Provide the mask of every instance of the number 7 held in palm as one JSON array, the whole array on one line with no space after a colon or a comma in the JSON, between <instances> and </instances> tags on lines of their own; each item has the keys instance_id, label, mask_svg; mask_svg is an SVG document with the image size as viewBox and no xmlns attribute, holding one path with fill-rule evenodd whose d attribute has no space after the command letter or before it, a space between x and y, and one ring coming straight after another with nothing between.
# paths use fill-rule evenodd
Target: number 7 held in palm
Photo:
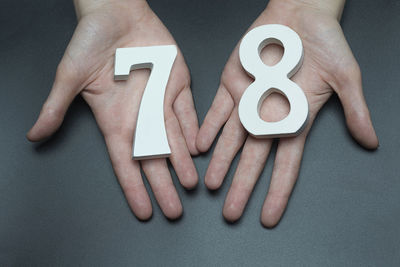
<instances>
[{"instance_id":1,"label":"number 7 held in palm","mask_svg":"<svg viewBox=\"0 0 400 267\"><path fill-rule=\"evenodd\" d=\"M164 97L166 88L174 61L177 55L177 49L175 45L168 45L164 46L135 47L125 48L117 48L115 56L115 67L114 80L127 80L131 70L149 68L151 72L140 103L133 143L133 159L138 160L148 158L153 158L168 157L171 153L166 132L164 117Z\"/></svg>"}]
</instances>

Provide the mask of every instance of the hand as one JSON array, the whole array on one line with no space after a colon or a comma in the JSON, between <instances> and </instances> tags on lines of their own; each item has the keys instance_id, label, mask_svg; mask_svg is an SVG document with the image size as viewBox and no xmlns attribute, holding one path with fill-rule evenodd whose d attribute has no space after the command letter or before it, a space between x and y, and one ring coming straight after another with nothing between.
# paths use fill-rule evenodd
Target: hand
<instances>
[{"instance_id":1,"label":"hand","mask_svg":"<svg viewBox=\"0 0 400 267\"><path fill-rule=\"evenodd\" d=\"M53 87L49 96L43 107L36 123L26 136L30 141L39 141L53 134L59 127L70 104L76 95L80 93L92 110L100 129L104 136L114 170L132 210L139 219L145 220L151 217L152 213L151 203L141 177L140 165L147 177L157 200L165 216L171 219L179 217L183 210L165 159L153 159L138 161L132 160L132 146L134 130L141 97L149 74L149 70L137 70L128 81L115 82L113 77L114 67L114 57L116 48L127 47L177 44L169 32L145 2L141 0L127 1L115 0L111 1L76 1L76 6L79 22L74 34L58 67ZM198 124L190 88L190 75L181 52L179 51L170 76L165 95L165 121L171 152L170 160L182 185L186 188L192 188L196 186L198 179L197 173L190 154L197 154L195 140L198 130Z\"/></svg>"},{"instance_id":2,"label":"hand","mask_svg":"<svg viewBox=\"0 0 400 267\"><path fill-rule=\"evenodd\" d=\"M302 40L304 48L304 62L298 73L292 78L304 91L309 103L309 120L306 128L298 137L280 138L277 151L269 190L262 209L261 222L265 227L273 227L278 223L285 209L298 175L305 141L312 124L318 112L334 91L337 93L343 106L347 124L352 135L361 145L368 149L375 149L378 145L378 140L373 128L362 90L360 69L346 41L338 21L345 1L311 1L315 4L307 4L307 1L271 0L266 9L249 29L265 24L281 24L289 26L297 32ZM240 64L237 45L223 71L218 92L199 132L196 143L200 152L208 150L222 125L226 122L215 149L205 177L205 183L208 188L214 190L219 188L236 153L244 145L238 166L224 204L223 215L229 221L234 221L240 218L256 182L266 162L273 140L269 139L256 139L248 135L240 122L237 109L242 94L252 81ZM287 100L279 94L271 94L264 102L261 108L261 117L267 121L279 121L288 114L289 108ZM277 63L282 52L282 47L269 45L261 53L262 60L269 65Z\"/></svg>"}]
</instances>

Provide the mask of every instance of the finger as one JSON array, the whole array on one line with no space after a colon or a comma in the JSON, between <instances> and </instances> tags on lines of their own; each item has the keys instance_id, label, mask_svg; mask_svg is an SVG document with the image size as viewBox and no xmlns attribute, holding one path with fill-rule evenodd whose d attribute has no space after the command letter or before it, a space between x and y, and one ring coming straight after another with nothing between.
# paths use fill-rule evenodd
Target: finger
<instances>
[{"instance_id":1,"label":"finger","mask_svg":"<svg viewBox=\"0 0 400 267\"><path fill-rule=\"evenodd\" d=\"M297 179L303 152L307 131L305 131L297 137L287 138L282 138L279 142L269 189L267 196L262 209L261 220L262 224L267 227L273 227L278 223L287 205L291 193Z\"/></svg>"},{"instance_id":2,"label":"finger","mask_svg":"<svg viewBox=\"0 0 400 267\"><path fill-rule=\"evenodd\" d=\"M342 79L334 89L338 94L340 100L343 106L347 125L352 135L356 140L359 143L367 149L377 149L379 142L373 126L368 108L363 94L361 72L357 64L343 75Z\"/></svg>"},{"instance_id":3,"label":"finger","mask_svg":"<svg viewBox=\"0 0 400 267\"><path fill-rule=\"evenodd\" d=\"M205 176L205 183L208 188L212 190L218 189L220 187L234 157L237 153L240 148L243 144L247 135L246 131L240 123L238 113L236 107L233 111L231 116L225 126L216 146L211 160Z\"/></svg>"},{"instance_id":4,"label":"finger","mask_svg":"<svg viewBox=\"0 0 400 267\"><path fill-rule=\"evenodd\" d=\"M247 203L251 193L264 167L266 161L268 157L273 140L271 139L258 139L248 136L242 152L239 163L237 168L230 188L225 201L223 210L223 214L226 220L231 221L237 221L241 216Z\"/></svg>"},{"instance_id":5,"label":"finger","mask_svg":"<svg viewBox=\"0 0 400 267\"><path fill-rule=\"evenodd\" d=\"M183 89L176 99L173 106L175 114L179 122L179 124L186 141L187 147L192 155L197 155L199 152L196 146L196 139L199 129L198 121L196 112L191 91L189 87Z\"/></svg>"},{"instance_id":6,"label":"finger","mask_svg":"<svg viewBox=\"0 0 400 267\"><path fill-rule=\"evenodd\" d=\"M74 75L73 69L67 66L67 64L62 60L57 69L55 80L50 93L46 101L43 106L38 118L34 125L27 134L28 140L35 142L40 141L52 135L60 126L64 118L66 111L73 100L80 90L80 79Z\"/></svg>"},{"instance_id":7,"label":"finger","mask_svg":"<svg viewBox=\"0 0 400 267\"><path fill-rule=\"evenodd\" d=\"M171 150L171 154L169 158L172 164L181 183L185 188L190 189L194 188L198 182L198 175L183 135L178 120L175 116L172 111L166 116L166 126L169 143Z\"/></svg>"},{"instance_id":8,"label":"finger","mask_svg":"<svg viewBox=\"0 0 400 267\"><path fill-rule=\"evenodd\" d=\"M180 217L182 213L182 206L178 195L175 188L165 159L151 159L147 160L142 160L141 163L142 167L151 186L152 190L159 205L165 216L170 219L176 219Z\"/></svg>"},{"instance_id":9,"label":"finger","mask_svg":"<svg viewBox=\"0 0 400 267\"><path fill-rule=\"evenodd\" d=\"M141 176L139 163L131 159L132 141L131 134L124 136L112 135L106 137L106 142L110 156L114 171L123 190L129 205L136 216L142 220L146 220L150 218L152 214L152 206Z\"/></svg>"},{"instance_id":10,"label":"finger","mask_svg":"<svg viewBox=\"0 0 400 267\"><path fill-rule=\"evenodd\" d=\"M217 92L216 96L206 116L197 136L196 145L199 151L204 152L208 150L223 124L227 121L231 113L234 106L234 102L231 96L227 90L221 85Z\"/></svg>"}]
</instances>

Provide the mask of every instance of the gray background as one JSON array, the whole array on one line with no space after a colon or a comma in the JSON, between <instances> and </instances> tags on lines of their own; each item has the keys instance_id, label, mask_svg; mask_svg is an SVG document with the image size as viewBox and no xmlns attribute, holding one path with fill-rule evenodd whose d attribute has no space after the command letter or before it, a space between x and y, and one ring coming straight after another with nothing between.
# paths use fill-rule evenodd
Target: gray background
<instances>
[{"instance_id":1,"label":"gray background","mask_svg":"<svg viewBox=\"0 0 400 267\"><path fill-rule=\"evenodd\" d=\"M203 177L212 153L196 157L195 162L201 179L198 188L192 192L185 191L173 176L184 207L184 216L176 222L168 221L162 214L151 193L154 210L153 218L147 222L139 222L131 212L113 173L103 140L89 108L80 97L74 101L59 132L44 144L32 145L25 138L25 134L35 120L51 86L56 67L76 25L72 1L16 1L0 1L0 232L0 266L7 266L145 266L243 266L400 266L400 190L399 157L400 73L399 69L400 49L399 27L400 1L357 0L347 3L342 22L345 34L363 71L364 91L381 144L377 151L369 152L358 146L349 135L345 126L343 112L337 97L332 97L318 117L307 142L300 176L286 212L280 224L272 230L263 228L259 222L259 214L267 190L272 168L272 159L268 162L251 198L242 219L234 224L227 224L221 215L222 205L237 163L236 159L221 189L213 194L203 186ZM180 46L191 69L193 93L200 121L202 121L214 97L222 69L231 51L246 29L264 8L266 1L217 1L153 0L149 3L170 30Z\"/></svg>"}]
</instances>

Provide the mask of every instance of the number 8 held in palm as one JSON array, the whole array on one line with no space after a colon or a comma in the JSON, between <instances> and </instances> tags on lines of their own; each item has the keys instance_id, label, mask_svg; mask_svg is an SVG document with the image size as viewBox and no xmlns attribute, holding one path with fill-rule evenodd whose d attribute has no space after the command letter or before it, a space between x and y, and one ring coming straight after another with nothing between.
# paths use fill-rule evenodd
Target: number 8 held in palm
<instances>
[{"instance_id":1,"label":"number 8 held in palm","mask_svg":"<svg viewBox=\"0 0 400 267\"><path fill-rule=\"evenodd\" d=\"M308 116L308 103L305 95L301 88L290 79L298 70L301 67L303 59L303 48L301 40L295 31L286 26L277 24L270 24L257 27L248 32L242 40L239 50L240 61L243 67L255 80L245 91L241 98L238 109L240 120L245 129L253 136L257 138L270 137L268 138L294 136L300 134L306 124ZM261 119L260 114L260 109L264 99L274 92L278 92L284 95L288 100L290 104L290 111L287 117L278 122L267 122ZM270 44L281 44L284 48L284 53L280 62L273 66L268 66L264 64L260 57L261 49Z\"/></svg>"}]
</instances>

